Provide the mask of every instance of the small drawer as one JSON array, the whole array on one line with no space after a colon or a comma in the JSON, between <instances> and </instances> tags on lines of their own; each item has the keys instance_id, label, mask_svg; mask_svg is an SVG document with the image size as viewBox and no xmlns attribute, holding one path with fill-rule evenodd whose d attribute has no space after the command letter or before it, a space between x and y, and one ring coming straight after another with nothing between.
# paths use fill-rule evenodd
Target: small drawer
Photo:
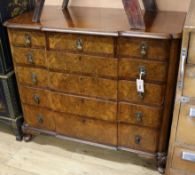
<instances>
[{"instance_id":1,"label":"small drawer","mask_svg":"<svg viewBox=\"0 0 195 175\"><path fill-rule=\"evenodd\" d=\"M92 118L109 121L116 121L117 109L117 103L113 102L106 101L93 99L84 98L70 95L66 95L58 93L51 93L52 95L51 99L52 101L52 109L56 111L69 113L73 114L87 117Z\"/></svg>"},{"instance_id":2,"label":"small drawer","mask_svg":"<svg viewBox=\"0 0 195 175\"><path fill-rule=\"evenodd\" d=\"M195 135L193 131L195 131L195 105L192 105L182 104L181 107L179 118L177 133L176 138L177 141L183 143L188 144L195 145Z\"/></svg>"},{"instance_id":3,"label":"small drawer","mask_svg":"<svg viewBox=\"0 0 195 175\"><path fill-rule=\"evenodd\" d=\"M45 67L47 66L46 61L46 57L45 50L41 49L35 49L23 48L19 48L13 47L12 53L13 51L13 57L16 64L23 64L33 66L38 66Z\"/></svg>"},{"instance_id":4,"label":"small drawer","mask_svg":"<svg viewBox=\"0 0 195 175\"><path fill-rule=\"evenodd\" d=\"M118 53L120 56L121 57L134 57L146 59L166 60L168 60L170 52L170 44L169 40L148 39L142 38L136 38L130 37L132 38L127 38L123 37L125 38L120 38L118 42Z\"/></svg>"},{"instance_id":5,"label":"small drawer","mask_svg":"<svg viewBox=\"0 0 195 175\"><path fill-rule=\"evenodd\" d=\"M195 85L195 66L189 65L187 65L186 68L184 81L184 85L183 94L184 96L195 97L195 93L194 89Z\"/></svg>"},{"instance_id":6,"label":"small drawer","mask_svg":"<svg viewBox=\"0 0 195 175\"><path fill-rule=\"evenodd\" d=\"M138 103L156 105L162 105L164 102L165 85L159 85L155 84L145 83L145 93L141 94L140 95L137 91L136 82L132 81L126 81L123 80L119 81L119 94L118 94L120 102L121 101L134 102Z\"/></svg>"},{"instance_id":7,"label":"small drawer","mask_svg":"<svg viewBox=\"0 0 195 175\"><path fill-rule=\"evenodd\" d=\"M195 48L194 50L195 46L195 32L192 32L190 35L189 46L188 57L187 61L189 62L187 63L194 64L195 64Z\"/></svg>"},{"instance_id":8,"label":"small drawer","mask_svg":"<svg viewBox=\"0 0 195 175\"><path fill-rule=\"evenodd\" d=\"M30 126L37 128L44 129L51 131L55 131L55 121L53 117L54 117L54 113L44 108L41 108L28 105L23 105L23 114L24 112L25 123L29 125Z\"/></svg>"},{"instance_id":9,"label":"small drawer","mask_svg":"<svg viewBox=\"0 0 195 175\"><path fill-rule=\"evenodd\" d=\"M100 144L104 144L114 146L118 145L117 144L117 124L115 123L104 122L102 121L89 119L77 117L72 115L64 114L59 114L59 113L55 115L56 127L56 132L60 134L78 139L81 139L87 141L95 142Z\"/></svg>"},{"instance_id":10,"label":"small drawer","mask_svg":"<svg viewBox=\"0 0 195 175\"><path fill-rule=\"evenodd\" d=\"M186 173L184 174L187 174L187 171L190 172L195 173L195 151L190 150L183 148L176 147L174 150L172 164L172 168L177 169L184 170Z\"/></svg>"},{"instance_id":11,"label":"small drawer","mask_svg":"<svg viewBox=\"0 0 195 175\"><path fill-rule=\"evenodd\" d=\"M118 127L118 141L119 147L123 147L143 151L154 153L157 151L158 140L159 134L156 130L144 128L136 126L123 124L119 124Z\"/></svg>"},{"instance_id":12,"label":"small drawer","mask_svg":"<svg viewBox=\"0 0 195 175\"><path fill-rule=\"evenodd\" d=\"M54 90L72 94L83 95L93 97L98 97L106 99L116 100L117 98L117 81L115 80L111 80L94 77L82 76L78 76L70 74L57 73L51 72L50 74L49 72L50 82L50 88Z\"/></svg>"},{"instance_id":13,"label":"small drawer","mask_svg":"<svg viewBox=\"0 0 195 175\"><path fill-rule=\"evenodd\" d=\"M22 47L26 47L31 48L29 47L38 48L44 48L46 47L46 43L45 34L43 32L35 31L31 31L17 30L9 29L10 39L12 45L15 46Z\"/></svg>"},{"instance_id":14,"label":"small drawer","mask_svg":"<svg viewBox=\"0 0 195 175\"><path fill-rule=\"evenodd\" d=\"M40 87L48 87L48 71L44 69L33 68L25 67L18 67L20 66L16 67L16 72L18 81L20 84L33 86Z\"/></svg>"},{"instance_id":15,"label":"small drawer","mask_svg":"<svg viewBox=\"0 0 195 175\"><path fill-rule=\"evenodd\" d=\"M155 61L149 62L151 61L144 60L125 58L121 58L123 59L119 59L119 78L122 79L138 79L140 76L141 71L143 71L144 69L145 74L143 75L143 79L145 80L154 81L165 82L167 77L167 68L168 64L166 63Z\"/></svg>"},{"instance_id":16,"label":"small drawer","mask_svg":"<svg viewBox=\"0 0 195 175\"><path fill-rule=\"evenodd\" d=\"M25 86L21 86L19 87L20 95L22 103L36 106L50 108L50 92L47 90L38 89L26 87Z\"/></svg>"},{"instance_id":17,"label":"small drawer","mask_svg":"<svg viewBox=\"0 0 195 175\"><path fill-rule=\"evenodd\" d=\"M92 56L83 55L75 54L69 54L64 52L54 51L49 51L47 55L48 63L49 68L52 70L58 70L68 72L83 74L95 76L101 76L106 77L117 78L117 70L118 68L117 59L106 57L107 58L102 57Z\"/></svg>"},{"instance_id":18,"label":"small drawer","mask_svg":"<svg viewBox=\"0 0 195 175\"><path fill-rule=\"evenodd\" d=\"M48 35L49 47L51 49L56 49L65 50L73 52L82 52L90 54L94 54L107 55L113 56L114 54L114 38L110 37L98 36L93 36L70 34L49 33Z\"/></svg>"},{"instance_id":19,"label":"small drawer","mask_svg":"<svg viewBox=\"0 0 195 175\"><path fill-rule=\"evenodd\" d=\"M141 105L137 105L128 103L119 103L119 121L125 123L134 124L142 126L145 126L153 128L160 128L161 124L162 112L163 109L159 107L153 107Z\"/></svg>"}]
</instances>

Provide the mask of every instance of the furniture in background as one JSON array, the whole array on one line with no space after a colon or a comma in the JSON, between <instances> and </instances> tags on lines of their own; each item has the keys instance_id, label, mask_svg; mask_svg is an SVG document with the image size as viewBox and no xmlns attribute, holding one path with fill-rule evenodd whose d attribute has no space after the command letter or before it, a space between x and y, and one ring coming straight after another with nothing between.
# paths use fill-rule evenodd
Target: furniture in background
<instances>
[{"instance_id":1,"label":"furniture in background","mask_svg":"<svg viewBox=\"0 0 195 175\"><path fill-rule=\"evenodd\" d=\"M22 138L22 134L21 127L23 119L21 113L21 106L19 101L19 97L16 83L15 74L14 74L12 61L8 38L7 33L7 31L5 27L3 27L3 22L4 22L12 17L14 17L30 9L32 9L33 5L33 2L28 0L18 1L17 2L10 0L3 0L1 1L0 2L0 121L11 126L12 126L13 129L17 140L21 140Z\"/></svg>"},{"instance_id":2,"label":"furniture in background","mask_svg":"<svg viewBox=\"0 0 195 175\"><path fill-rule=\"evenodd\" d=\"M29 135L24 139L30 139L30 134L39 133L46 133L61 138L68 139L108 148L129 151L152 158L157 158L159 163L159 171L163 172L168 144L170 126L179 59L181 36L185 17L185 13L175 12L149 12L146 19L146 31L129 30L129 22L123 9L87 8L83 7L70 7L63 12L60 7L46 6L43 11L41 23L32 23L33 12L27 13L10 20L5 23L8 29L14 64L25 119L24 132Z\"/></svg>"},{"instance_id":3,"label":"furniture in background","mask_svg":"<svg viewBox=\"0 0 195 175\"><path fill-rule=\"evenodd\" d=\"M174 111L173 121L171 134L170 143L166 173L168 175L195 175L195 87L194 89L195 83L195 1L192 0L188 14L186 20L184 28L182 48L181 55L177 85L175 104Z\"/></svg>"}]
</instances>

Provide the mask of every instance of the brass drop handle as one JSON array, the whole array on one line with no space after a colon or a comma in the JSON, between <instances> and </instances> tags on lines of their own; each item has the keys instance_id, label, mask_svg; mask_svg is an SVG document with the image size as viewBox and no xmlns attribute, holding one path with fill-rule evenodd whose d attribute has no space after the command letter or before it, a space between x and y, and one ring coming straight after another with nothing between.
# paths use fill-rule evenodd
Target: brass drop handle
<instances>
[{"instance_id":1,"label":"brass drop handle","mask_svg":"<svg viewBox=\"0 0 195 175\"><path fill-rule=\"evenodd\" d=\"M31 45L31 36L29 34L25 34L24 38L24 42L26 47L30 47Z\"/></svg>"},{"instance_id":2,"label":"brass drop handle","mask_svg":"<svg viewBox=\"0 0 195 175\"><path fill-rule=\"evenodd\" d=\"M35 86L37 84L38 80L37 79L37 75L34 73L32 73L32 78L31 76L32 80L32 82Z\"/></svg>"},{"instance_id":3,"label":"brass drop handle","mask_svg":"<svg viewBox=\"0 0 195 175\"><path fill-rule=\"evenodd\" d=\"M146 76L146 70L144 66L140 66L139 69L139 79L136 80L137 89L138 97L141 99L145 98L144 97L145 90L144 86L144 82L143 77Z\"/></svg>"},{"instance_id":4,"label":"brass drop handle","mask_svg":"<svg viewBox=\"0 0 195 175\"><path fill-rule=\"evenodd\" d=\"M143 42L142 41L140 48L140 53L142 57L145 57L147 55L148 47L147 43Z\"/></svg>"},{"instance_id":5,"label":"brass drop handle","mask_svg":"<svg viewBox=\"0 0 195 175\"><path fill-rule=\"evenodd\" d=\"M135 115L136 121L140 123L141 121L142 123L143 113L141 112L136 112Z\"/></svg>"},{"instance_id":6,"label":"brass drop handle","mask_svg":"<svg viewBox=\"0 0 195 175\"><path fill-rule=\"evenodd\" d=\"M38 115L37 117L37 121L39 124L43 124L44 122L44 117L42 115Z\"/></svg>"},{"instance_id":7,"label":"brass drop handle","mask_svg":"<svg viewBox=\"0 0 195 175\"><path fill-rule=\"evenodd\" d=\"M83 49L83 40L79 38L79 39L76 40L76 46L77 50L82 51Z\"/></svg>"},{"instance_id":8,"label":"brass drop handle","mask_svg":"<svg viewBox=\"0 0 195 175\"><path fill-rule=\"evenodd\" d=\"M38 95L34 95L34 97L33 97L36 104L40 104L40 97Z\"/></svg>"},{"instance_id":9,"label":"brass drop handle","mask_svg":"<svg viewBox=\"0 0 195 175\"><path fill-rule=\"evenodd\" d=\"M137 135L136 137L135 135L135 143L139 145L141 142L141 136Z\"/></svg>"},{"instance_id":10,"label":"brass drop handle","mask_svg":"<svg viewBox=\"0 0 195 175\"><path fill-rule=\"evenodd\" d=\"M34 62L33 58L33 54L30 52L29 52L26 57L27 58L27 62L30 64L33 64Z\"/></svg>"}]
</instances>

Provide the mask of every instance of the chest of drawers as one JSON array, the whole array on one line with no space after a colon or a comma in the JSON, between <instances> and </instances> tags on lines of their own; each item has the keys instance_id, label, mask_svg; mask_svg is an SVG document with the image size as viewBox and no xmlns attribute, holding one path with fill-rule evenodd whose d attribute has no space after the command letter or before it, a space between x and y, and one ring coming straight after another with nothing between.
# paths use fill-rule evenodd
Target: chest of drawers
<instances>
[{"instance_id":1,"label":"chest of drawers","mask_svg":"<svg viewBox=\"0 0 195 175\"><path fill-rule=\"evenodd\" d=\"M194 135L195 129L195 100L194 102L195 94L194 88L195 78L195 48L195 24L194 20L195 14L195 2L191 1L190 8L185 22L182 47L180 66L177 87L177 93L175 103L174 114L171 134L170 145L169 149L168 162L166 174L169 175L179 174L184 175L188 174L193 175L195 174L195 133Z\"/></svg>"},{"instance_id":2,"label":"chest of drawers","mask_svg":"<svg viewBox=\"0 0 195 175\"><path fill-rule=\"evenodd\" d=\"M171 120L171 116L177 67L179 59L180 40L183 22L185 17L185 13L159 12L156 17L156 21L147 32L142 31L138 32L129 30L128 25L128 20L122 10L70 7L67 11L61 12L58 8L50 7L45 7L42 17L42 23L31 23L32 14L28 13L9 21L5 24L8 28L10 41L17 78L23 109L25 121L24 130L31 131L35 130L41 132L48 133L68 139L81 140L87 143L93 143L100 146L103 145L107 147L130 151L154 158L158 155L159 161L165 154L167 147L169 128ZM136 81L143 74L145 93L137 93ZM161 29L160 21L164 23L167 27ZM55 17L50 16L49 12L51 8ZM164 15L168 16L165 22L161 20ZM98 21L94 20L96 16ZM172 22L177 22L172 25Z\"/></svg>"}]
</instances>

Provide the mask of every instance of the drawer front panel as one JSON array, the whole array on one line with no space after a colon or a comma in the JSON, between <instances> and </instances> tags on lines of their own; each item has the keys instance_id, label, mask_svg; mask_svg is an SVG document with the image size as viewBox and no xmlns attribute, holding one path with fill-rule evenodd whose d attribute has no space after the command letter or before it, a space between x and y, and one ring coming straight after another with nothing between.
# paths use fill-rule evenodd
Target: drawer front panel
<instances>
[{"instance_id":1,"label":"drawer front panel","mask_svg":"<svg viewBox=\"0 0 195 175\"><path fill-rule=\"evenodd\" d=\"M50 108L50 92L46 90L31 88L23 86L20 86L19 91L20 91L20 95L22 103L23 103L36 106Z\"/></svg>"},{"instance_id":2,"label":"drawer front panel","mask_svg":"<svg viewBox=\"0 0 195 175\"><path fill-rule=\"evenodd\" d=\"M23 105L23 109L25 121L28 125L36 128L45 129L51 131L55 131L55 121L54 119L55 113L52 112L43 108L40 108L32 106L27 105Z\"/></svg>"},{"instance_id":3,"label":"drawer front panel","mask_svg":"<svg viewBox=\"0 0 195 175\"><path fill-rule=\"evenodd\" d=\"M126 103L119 103L119 121L122 122L126 123L133 124L150 127L155 128L160 128L161 124L162 112L163 111L162 108L155 107L157 108L147 106L130 104Z\"/></svg>"},{"instance_id":4,"label":"drawer front panel","mask_svg":"<svg viewBox=\"0 0 195 175\"><path fill-rule=\"evenodd\" d=\"M52 72L52 73L48 74L50 75L50 88L51 88L57 91L61 91L67 93L76 94L94 97L98 97L107 99L111 99L116 100L117 98L117 81L113 80L104 79L88 77L86 76L77 76L69 74L57 73Z\"/></svg>"},{"instance_id":5,"label":"drawer front panel","mask_svg":"<svg viewBox=\"0 0 195 175\"><path fill-rule=\"evenodd\" d=\"M14 30L10 30L11 38L10 36L11 40L11 44L14 46L25 47L27 47L44 48L46 45L45 34L43 32L33 31Z\"/></svg>"},{"instance_id":6,"label":"drawer front panel","mask_svg":"<svg viewBox=\"0 0 195 175\"><path fill-rule=\"evenodd\" d=\"M107 58L91 56L81 55L64 53L64 52L49 51L47 55L48 62L49 64L48 65L51 70L57 70L70 72L77 73L85 74L89 74L93 76L103 76L115 78L117 77L117 59L111 58Z\"/></svg>"},{"instance_id":7,"label":"drawer front panel","mask_svg":"<svg viewBox=\"0 0 195 175\"><path fill-rule=\"evenodd\" d=\"M143 95L143 97L140 96L137 91L136 83L132 81L119 81L119 100L121 101L125 101L143 103L158 105L162 105L164 101L164 93L165 89L164 86L158 85L153 84L145 83L145 92Z\"/></svg>"},{"instance_id":8,"label":"drawer front panel","mask_svg":"<svg viewBox=\"0 0 195 175\"><path fill-rule=\"evenodd\" d=\"M146 58L151 59L162 60L166 60L169 58L170 42L167 40L154 40L141 38L123 38L119 39L119 45L118 50L120 57L139 57L146 59Z\"/></svg>"},{"instance_id":9,"label":"drawer front panel","mask_svg":"<svg viewBox=\"0 0 195 175\"><path fill-rule=\"evenodd\" d=\"M119 124L118 132L119 136L119 146L128 148L133 149L154 153L157 151L158 141L158 132L152 129L149 129L135 126L123 124Z\"/></svg>"},{"instance_id":10,"label":"drawer front panel","mask_svg":"<svg viewBox=\"0 0 195 175\"><path fill-rule=\"evenodd\" d=\"M47 87L48 85L48 71L44 69L31 68L27 67L16 67L16 71L19 83L21 84L33 86L42 87Z\"/></svg>"},{"instance_id":11,"label":"drawer front panel","mask_svg":"<svg viewBox=\"0 0 195 175\"><path fill-rule=\"evenodd\" d=\"M195 145L195 134L193 134L193 131L195 131L195 113L194 115L195 110L195 106L191 105L186 105L182 104L181 107L180 113L178 126L176 138L179 142L187 144Z\"/></svg>"},{"instance_id":12,"label":"drawer front panel","mask_svg":"<svg viewBox=\"0 0 195 175\"><path fill-rule=\"evenodd\" d=\"M66 50L70 51L81 52L92 54L102 54L114 56L114 38L110 37L94 36L79 35L67 34L60 34L50 33L48 37L49 44L49 48L54 49Z\"/></svg>"},{"instance_id":13,"label":"drawer front panel","mask_svg":"<svg viewBox=\"0 0 195 175\"><path fill-rule=\"evenodd\" d=\"M34 66L40 66L45 67L47 66L46 61L45 50L41 49L33 49L23 48L19 48L13 47L13 57L16 64L24 64Z\"/></svg>"},{"instance_id":14,"label":"drawer front panel","mask_svg":"<svg viewBox=\"0 0 195 175\"><path fill-rule=\"evenodd\" d=\"M188 53L189 51L188 56L188 63L193 64L195 64L195 49L194 51L195 45L195 34L193 31L190 35L189 49Z\"/></svg>"},{"instance_id":15,"label":"drawer front panel","mask_svg":"<svg viewBox=\"0 0 195 175\"><path fill-rule=\"evenodd\" d=\"M184 85L183 94L184 96L195 97L195 93L194 89L195 83L195 66L187 65L186 68L184 81Z\"/></svg>"},{"instance_id":16,"label":"drawer front panel","mask_svg":"<svg viewBox=\"0 0 195 175\"><path fill-rule=\"evenodd\" d=\"M56 111L69 113L82 116L87 116L85 117L100 119L110 121L116 121L117 109L117 103L100 100L91 99L65 95L58 93L52 93L52 109Z\"/></svg>"},{"instance_id":17,"label":"drawer front panel","mask_svg":"<svg viewBox=\"0 0 195 175\"><path fill-rule=\"evenodd\" d=\"M167 69L167 65L166 63L158 62L153 61L153 62L136 59L127 59L123 58L119 60L119 77L125 79L135 79L139 78L139 77L141 70L143 70L145 71L145 75L142 77L146 80L159 81L163 82L166 81Z\"/></svg>"},{"instance_id":18,"label":"drawer front panel","mask_svg":"<svg viewBox=\"0 0 195 175\"><path fill-rule=\"evenodd\" d=\"M195 156L195 151L185 149L176 147L174 150L173 158L172 163L172 168L183 170L190 172L195 173ZM188 160L190 159L194 159L194 160Z\"/></svg>"},{"instance_id":19,"label":"drawer front panel","mask_svg":"<svg viewBox=\"0 0 195 175\"><path fill-rule=\"evenodd\" d=\"M113 123L111 123L100 121L88 119L85 119L65 114L57 114L55 115L56 125L56 129L57 133L62 134L66 136L84 140L98 143L103 144L115 146L117 145L117 125Z\"/></svg>"}]
</instances>

